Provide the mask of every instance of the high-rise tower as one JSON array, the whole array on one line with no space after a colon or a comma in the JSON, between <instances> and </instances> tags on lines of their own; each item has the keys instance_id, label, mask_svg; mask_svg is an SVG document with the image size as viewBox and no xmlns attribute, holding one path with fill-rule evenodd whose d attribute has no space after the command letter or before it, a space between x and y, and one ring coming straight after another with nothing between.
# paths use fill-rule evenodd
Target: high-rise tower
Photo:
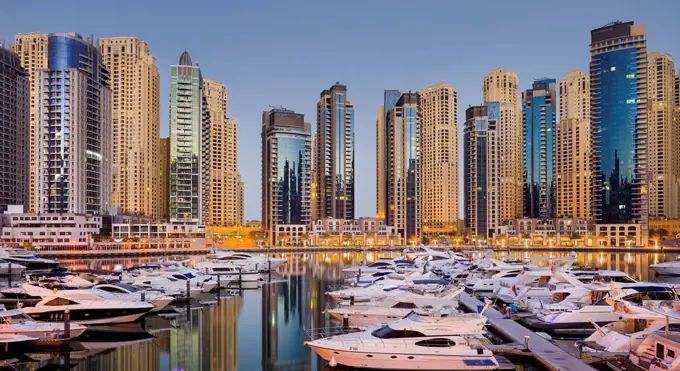
<instances>
[{"instance_id":1,"label":"high-rise tower","mask_svg":"<svg viewBox=\"0 0 680 371\"><path fill-rule=\"evenodd\" d=\"M555 135L556 124L557 104L555 93L556 79L540 79L533 82L532 88L523 92L523 133L522 137L523 145L523 199L524 217L550 219L555 217L555 153L556 140Z\"/></svg>"},{"instance_id":2,"label":"high-rise tower","mask_svg":"<svg viewBox=\"0 0 680 371\"><path fill-rule=\"evenodd\" d=\"M315 192L314 219L330 217L341 219L354 219L355 208L354 201L354 103L347 95L347 87L337 82L329 89L322 91L317 106L317 127L315 141L314 173Z\"/></svg>"},{"instance_id":3,"label":"high-rise tower","mask_svg":"<svg viewBox=\"0 0 680 371\"><path fill-rule=\"evenodd\" d=\"M109 72L104 65L99 51L91 39L85 40L76 33L50 34L48 38L48 68L36 70L35 98L37 134L36 151L36 211L42 213L78 213L103 214L111 205L111 126L112 121L110 79Z\"/></svg>"},{"instance_id":4,"label":"high-rise tower","mask_svg":"<svg viewBox=\"0 0 680 371\"><path fill-rule=\"evenodd\" d=\"M22 66L28 74L30 89L30 98L29 147L28 162L29 160L29 201L26 205L29 211L36 211L36 201L35 192L37 181L35 177L36 171L36 155L37 151L36 146L37 137L36 98L35 100L36 84L36 71L40 69L44 69L48 67L48 34L33 32L31 33L24 33L15 35L15 42L12 46L13 51L17 54Z\"/></svg>"},{"instance_id":5,"label":"high-rise tower","mask_svg":"<svg viewBox=\"0 0 680 371\"><path fill-rule=\"evenodd\" d=\"M563 218L577 218L587 220L591 220L591 174L590 161L591 155L590 144L591 132L590 77L588 73L576 70L568 72L566 78L559 81L559 119L555 133L556 141L555 153L556 161L555 169L556 179L556 217Z\"/></svg>"},{"instance_id":6,"label":"high-rise tower","mask_svg":"<svg viewBox=\"0 0 680 371\"><path fill-rule=\"evenodd\" d=\"M263 228L268 234L269 244L274 243L275 228L279 225L293 224L298 225L309 225L311 221L311 171L312 167L311 158L311 125L304 122L304 115L281 108L276 108L269 111L263 112L262 131L262 224Z\"/></svg>"},{"instance_id":7,"label":"high-rise tower","mask_svg":"<svg viewBox=\"0 0 680 371\"><path fill-rule=\"evenodd\" d=\"M0 155L2 159L0 167L0 212L4 212L8 205L23 205L26 209L29 205L29 177L30 169L29 156L30 146L29 142L30 132L29 128L30 116L30 93L29 76L22 66L19 57L14 53L6 49L0 42L0 108L0 134Z\"/></svg>"},{"instance_id":8,"label":"high-rise tower","mask_svg":"<svg viewBox=\"0 0 680 371\"><path fill-rule=\"evenodd\" d=\"M382 143L378 142L378 158L384 161L377 164L378 178L378 200L385 203L378 206L378 214L384 213L387 225L395 227L395 231L404 239L410 241L419 241L422 237L422 202L421 133L421 114L419 102L420 98L418 93L401 93L397 91L385 91L385 99L384 104L379 110L377 125L379 134L378 139L383 139Z\"/></svg>"},{"instance_id":9,"label":"high-rise tower","mask_svg":"<svg viewBox=\"0 0 680 371\"><path fill-rule=\"evenodd\" d=\"M646 29L645 25L636 25L632 22L615 22L591 31L591 52L590 75L591 101L593 192L593 215L596 221L603 224L624 223L641 223L643 231L643 238L645 242L648 216L648 152L647 66Z\"/></svg>"},{"instance_id":10,"label":"high-rise tower","mask_svg":"<svg viewBox=\"0 0 680 371\"><path fill-rule=\"evenodd\" d=\"M103 62L111 72L113 101L112 155L112 206L121 208L124 213L157 218L161 216L161 204L160 183L158 169L158 140L160 132L160 79L155 57L151 55L148 45L143 41L134 37L101 38L99 44Z\"/></svg>"},{"instance_id":11,"label":"high-rise tower","mask_svg":"<svg viewBox=\"0 0 680 371\"><path fill-rule=\"evenodd\" d=\"M457 105L457 91L447 84L437 84L420 91L420 108L422 115L422 134L421 138L422 164L422 215L424 228L439 228L456 227L459 215L458 140Z\"/></svg>"},{"instance_id":12,"label":"high-rise tower","mask_svg":"<svg viewBox=\"0 0 680 371\"><path fill-rule=\"evenodd\" d=\"M210 156L209 152L210 130L210 114L205 94L202 75L199 67L193 65L189 54L185 50L180 57L178 65L171 66L170 137L170 221L176 223L209 224L208 214L209 198L209 172Z\"/></svg>"}]
</instances>

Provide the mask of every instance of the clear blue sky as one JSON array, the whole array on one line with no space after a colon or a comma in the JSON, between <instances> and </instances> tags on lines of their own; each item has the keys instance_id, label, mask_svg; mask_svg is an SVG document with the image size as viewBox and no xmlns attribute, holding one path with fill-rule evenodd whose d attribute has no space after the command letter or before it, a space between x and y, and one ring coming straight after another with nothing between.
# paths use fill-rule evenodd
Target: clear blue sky
<instances>
[{"instance_id":1,"label":"clear blue sky","mask_svg":"<svg viewBox=\"0 0 680 371\"><path fill-rule=\"evenodd\" d=\"M11 43L16 32L76 32L84 36L92 34L96 37L135 36L147 41L161 72L162 134L168 136L169 66L175 63L184 49L200 64L204 77L225 82L229 91L229 116L239 119L239 167L245 183L245 219L260 219L260 136L261 114L270 105L281 105L305 114L307 121L315 123L315 107L320 91L339 81L346 84L356 106L356 172L357 216L375 215L375 123L377 106L381 105L383 89L417 90L441 82L449 83L459 91L459 125L463 122L465 107L481 102L483 76L495 68L514 70L519 74L521 89L529 88L533 78L546 77L563 78L567 71L578 69L589 70L589 31L614 20L647 23L648 50L669 53L680 59L680 1L577 1L350 0L338 1L308 0L142 1L35 1L3 1L0 37Z\"/></svg>"}]
</instances>

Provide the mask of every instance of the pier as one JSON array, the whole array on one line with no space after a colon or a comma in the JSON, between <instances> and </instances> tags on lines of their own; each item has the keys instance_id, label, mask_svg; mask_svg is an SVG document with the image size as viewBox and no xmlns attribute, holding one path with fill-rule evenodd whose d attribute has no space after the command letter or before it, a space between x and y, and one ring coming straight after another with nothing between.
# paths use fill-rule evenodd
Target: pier
<instances>
[{"instance_id":1,"label":"pier","mask_svg":"<svg viewBox=\"0 0 680 371\"><path fill-rule=\"evenodd\" d=\"M561 349L545 339L511 319L503 316L501 313L491 307L489 307L484 314L488 319L487 324L492 327L504 336L519 344L524 344L527 336L529 337L529 351L526 355L531 355L547 369L555 371L559 370L564 371L597 371L592 367L582 360L577 358ZM459 295L460 305L470 312L477 312L478 308L484 305L482 302L464 292Z\"/></svg>"}]
</instances>

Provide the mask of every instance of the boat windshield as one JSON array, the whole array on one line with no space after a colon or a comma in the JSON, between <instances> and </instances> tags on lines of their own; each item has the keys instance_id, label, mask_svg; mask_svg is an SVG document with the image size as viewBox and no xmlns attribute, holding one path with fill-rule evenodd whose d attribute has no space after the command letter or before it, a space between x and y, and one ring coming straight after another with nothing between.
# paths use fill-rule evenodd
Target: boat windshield
<instances>
[{"instance_id":1,"label":"boat windshield","mask_svg":"<svg viewBox=\"0 0 680 371\"><path fill-rule=\"evenodd\" d=\"M137 288L134 287L129 285L122 284L118 284L117 286L130 292L130 293L134 293L134 292L138 291Z\"/></svg>"},{"instance_id":2,"label":"boat windshield","mask_svg":"<svg viewBox=\"0 0 680 371\"><path fill-rule=\"evenodd\" d=\"M24 313L18 313L8 316L2 316L3 321L8 324L14 324L18 323L31 322L33 321L29 316Z\"/></svg>"},{"instance_id":3,"label":"boat windshield","mask_svg":"<svg viewBox=\"0 0 680 371\"><path fill-rule=\"evenodd\" d=\"M382 267L391 266L391 263L385 262L376 262L369 265L367 266L373 268Z\"/></svg>"},{"instance_id":4,"label":"boat windshield","mask_svg":"<svg viewBox=\"0 0 680 371\"><path fill-rule=\"evenodd\" d=\"M372 332L372 336L382 339L404 338L425 337L423 333L417 331L409 330L395 330L388 326L385 326Z\"/></svg>"}]
</instances>

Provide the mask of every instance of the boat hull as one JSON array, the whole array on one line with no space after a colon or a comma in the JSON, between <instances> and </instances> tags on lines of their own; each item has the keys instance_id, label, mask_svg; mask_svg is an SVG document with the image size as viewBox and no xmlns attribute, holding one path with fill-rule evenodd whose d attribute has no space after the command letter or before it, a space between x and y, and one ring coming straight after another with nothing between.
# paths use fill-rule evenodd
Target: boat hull
<instances>
[{"instance_id":1,"label":"boat hull","mask_svg":"<svg viewBox=\"0 0 680 371\"><path fill-rule=\"evenodd\" d=\"M485 356L476 357L468 356L442 355L427 354L403 353L389 353L367 352L350 351L325 348L307 343L324 360L329 361L333 358L338 364L350 367L387 370L428 370L432 371L445 370L493 370L498 368L497 363L493 357ZM475 363L484 363L476 366Z\"/></svg>"},{"instance_id":2,"label":"boat hull","mask_svg":"<svg viewBox=\"0 0 680 371\"><path fill-rule=\"evenodd\" d=\"M596 330L590 322L575 322L559 323L553 322L551 323L542 321L535 317L525 317L519 320L524 326L539 332L544 332L552 336L557 337L582 338L589 336ZM598 326L605 326L613 321L606 321L604 322L596 322Z\"/></svg>"},{"instance_id":3,"label":"boat hull","mask_svg":"<svg viewBox=\"0 0 680 371\"><path fill-rule=\"evenodd\" d=\"M657 274L662 275L680 275L680 265L676 266L660 265L652 265L650 266Z\"/></svg>"},{"instance_id":4,"label":"boat hull","mask_svg":"<svg viewBox=\"0 0 680 371\"><path fill-rule=\"evenodd\" d=\"M153 308L127 308L123 309L91 308L85 308L83 309L70 309L70 318L72 322L82 324L105 324L134 322ZM63 321L64 311L63 309L42 308L24 308L24 311L37 321L43 321L52 322Z\"/></svg>"}]
</instances>

